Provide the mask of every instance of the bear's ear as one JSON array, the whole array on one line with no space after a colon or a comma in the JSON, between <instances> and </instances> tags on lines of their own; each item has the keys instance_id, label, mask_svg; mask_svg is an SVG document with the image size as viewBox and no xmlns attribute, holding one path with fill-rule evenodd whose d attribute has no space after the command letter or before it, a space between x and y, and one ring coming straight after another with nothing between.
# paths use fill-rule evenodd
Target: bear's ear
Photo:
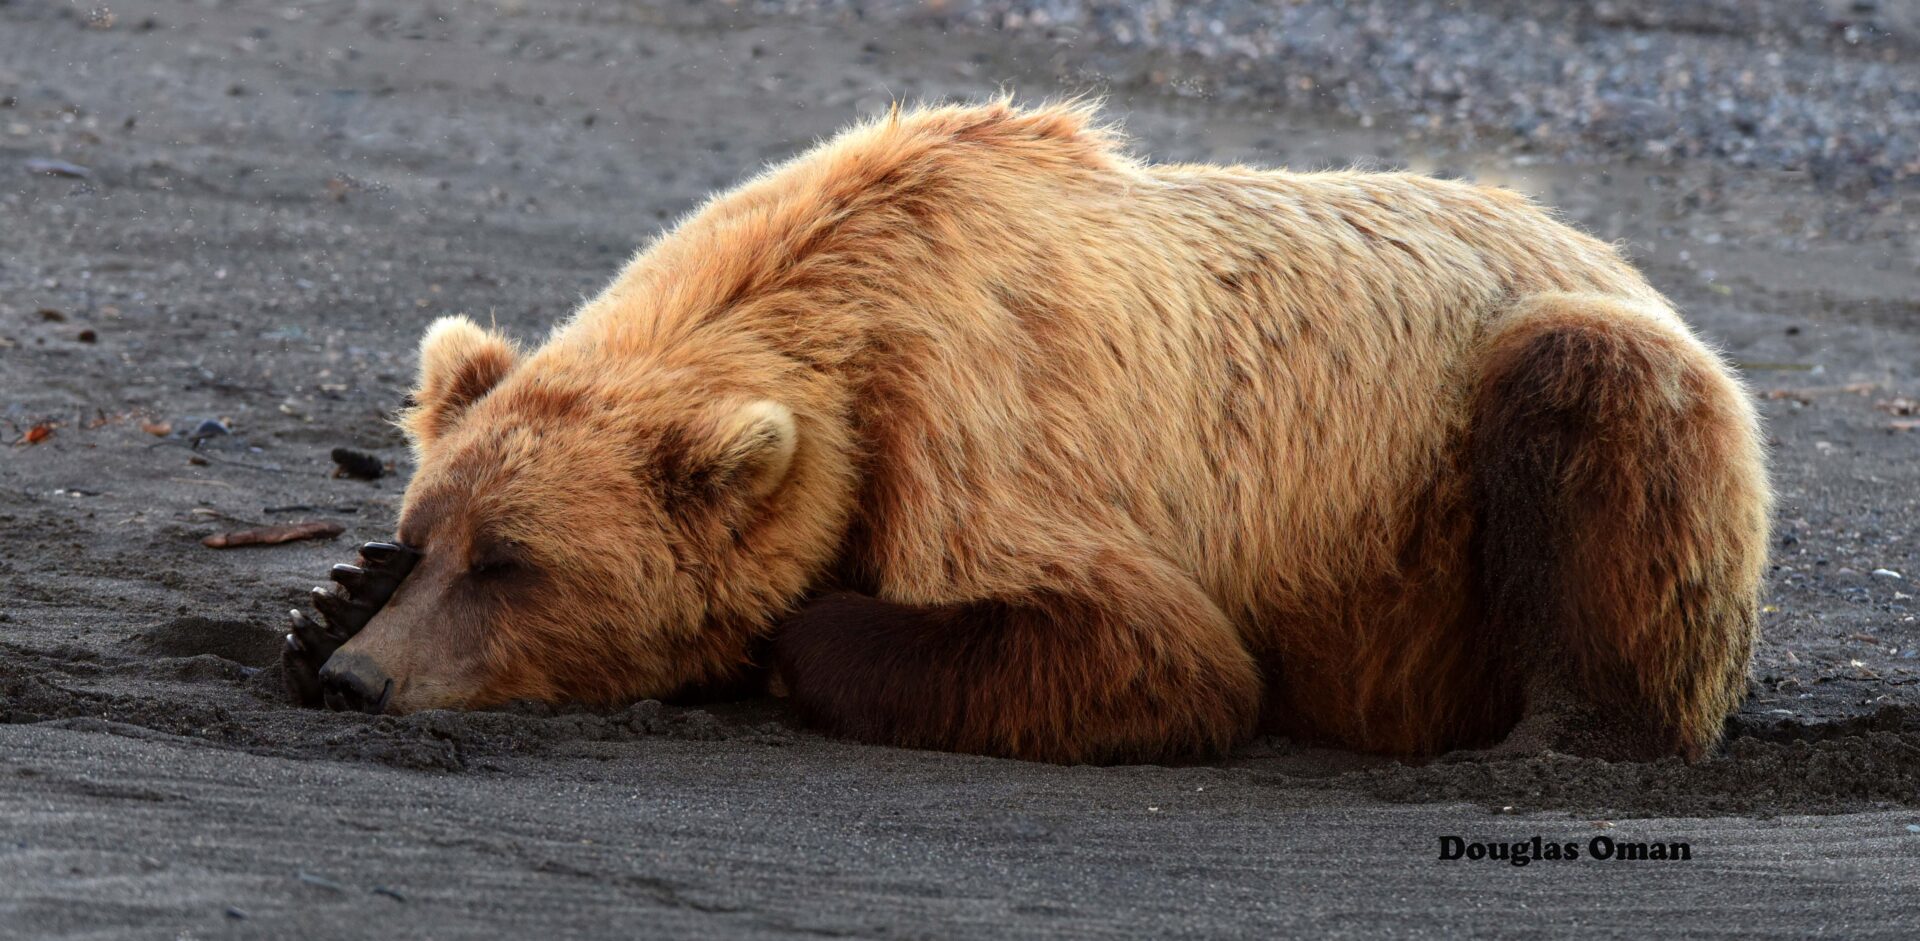
<instances>
[{"instance_id":1,"label":"bear's ear","mask_svg":"<svg viewBox=\"0 0 1920 941\"><path fill-rule=\"evenodd\" d=\"M798 428L792 411L784 405L767 399L721 407L664 439L656 456L657 468L669 498L676 502L688 500L710 502L732 494L752 504L770 494L785 480L791 468L798 444Z\"/></svg>"},{"instance_id":2,"label":"bear's ear","mask_svg":"<svg viewBox=\"0 0 1920 941\"><path fill-rule=\"evenodd\" d=\"M517 353L513 344L500 335L483 329L464 316L447 316L430 325L421 343L419 375L412 406L401 417L401 426L417 445L427 444L447 433L466 409L500 382L513 368Z\"/></svg>"}]
</instances>

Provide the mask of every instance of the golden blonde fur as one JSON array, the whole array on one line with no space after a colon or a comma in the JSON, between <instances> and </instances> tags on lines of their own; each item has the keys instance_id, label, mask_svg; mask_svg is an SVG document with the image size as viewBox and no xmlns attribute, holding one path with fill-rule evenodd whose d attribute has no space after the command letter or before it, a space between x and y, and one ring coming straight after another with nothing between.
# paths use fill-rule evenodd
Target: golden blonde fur
<instances>
[{"instance_id":1,"label":"golden blonde fur","mask_svg":"<svg viewBox=\"0 0 1920 941\"><path fill-rule=\"evenodd\" d=\"M1617 253L1503 190L1405 175L1140 163L1080 104L1019 108L1003 102L901 111L862 125L710 202L644 251L538 349L524 355L463 319L436 324L424 341L417 407L404 419L420 460L398 535L427 549L422 567L355 645L406 669L394 708L490 702L517 696L613 701L729 682L767 640L797 706L812 720L857 738L1055 760L1154 758L1222 749L1266 725L1359 748L1413 754L1491 742L1558 693L1636 730L1638 752L1698 754L1743 692L1770 500L1751 406L1725 366ZM457 682L401 651L439 646L478 651ZM476 588L475 560L494 556L511 573Z\"/></svg>"}]
</instances>

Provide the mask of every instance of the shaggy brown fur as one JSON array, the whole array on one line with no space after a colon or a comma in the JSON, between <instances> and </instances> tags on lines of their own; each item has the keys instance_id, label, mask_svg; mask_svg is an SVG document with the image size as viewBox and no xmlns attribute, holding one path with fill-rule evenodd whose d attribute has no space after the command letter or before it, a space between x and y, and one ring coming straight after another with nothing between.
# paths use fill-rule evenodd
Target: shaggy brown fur
<instances>
[{"instance_id":1,"label":"shaggy brown fur","mask_svg":"<svg viewBox=\"0 0 1920 941\"><path fill-rule=\"evenodd\" d=\"M418 406L405 420L420 457L398 536L428 551L393 603L352 643L396 676L396 710L538 697L614 702L738 678L770 632L779 673L802 714L856 739L1060 761L1151 759L1219 751L1265 725L1361 749L1414 754L1496 743L1518 723L1535 744L1621 754L1700 754L1743 692L1770 504L1752 407L1724 365L1617 254L1506 191L1413 176L1139 164L1078 105L1019 109L1004 103L901 112L854 130L710 203L646 250L538 350L525 355L461 318L438 323L424 340Z\"/></svg>"}]
</instances>

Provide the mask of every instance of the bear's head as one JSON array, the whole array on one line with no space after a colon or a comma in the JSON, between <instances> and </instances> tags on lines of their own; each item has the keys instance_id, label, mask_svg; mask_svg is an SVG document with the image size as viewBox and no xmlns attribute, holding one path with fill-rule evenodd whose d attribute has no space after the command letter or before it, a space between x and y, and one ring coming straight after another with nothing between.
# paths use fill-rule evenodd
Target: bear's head
<instances>
[{"instance_id":1,"label":"bear's head","mask_svg":"<svg viewBox=\"0 0 1920 941\"><path fill-rule=\"evenodd\" d=\"M734 683L751 673L752 646L774 616L794 602L826 560L820 545L844 521L801 494L823 469L793 408L755 389L754 370L613 354L595 343L559 344L528 354L463 317L436 322L424 338L414 404L401 418L418 460L397 527L398 540L424 553L387 605L328 664L392 681L386 711L478 707L520 698L611 703Z\"/></svg>"}]
</instances>

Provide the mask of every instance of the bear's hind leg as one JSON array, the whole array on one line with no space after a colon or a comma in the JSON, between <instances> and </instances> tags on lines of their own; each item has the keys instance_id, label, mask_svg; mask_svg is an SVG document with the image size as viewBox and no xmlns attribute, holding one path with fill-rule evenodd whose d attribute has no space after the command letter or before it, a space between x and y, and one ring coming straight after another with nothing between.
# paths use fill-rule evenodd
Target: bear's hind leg
<instances>
[{"instance_id":1,"label":"bear's hind leg","mask_svg":"<svg viewBox=\"0 0 1920 941\"><path fill-rule=\"evenodd\" d=\"M1472 462L1477 521L1476 554L1491 623L1527 696L1526 714L1504 749L1551 749L1618 758L1696 757L1717 741L1724 719L1743 697L1756 622L1757 591L1765 556L1770 501L1755 418L1743 391L1711 353L1666 314L1624 301L1590 295L1544 295L1523 300L1497 324L1484 349L1472 420Z\"/></svg>"},{"instance_id":2,"label":"bear's hind leg","mask_svg":"<svg viewBox=\"0 0 1920 941\"><path fill-rule=\"evenodd\" d=\"M820 598L777 629L773 643L777 671L801 717L836 734L875 744L949 750L1064 763L1151 761L1219 753L1251 735L1260 709L1262 687L1256 668L1225 618L1192 582L1158 565L1107 565L1088 585L1034 591L1020 596L936 605L906 605L846 592Z\"/></svg>"}]
</instances>

